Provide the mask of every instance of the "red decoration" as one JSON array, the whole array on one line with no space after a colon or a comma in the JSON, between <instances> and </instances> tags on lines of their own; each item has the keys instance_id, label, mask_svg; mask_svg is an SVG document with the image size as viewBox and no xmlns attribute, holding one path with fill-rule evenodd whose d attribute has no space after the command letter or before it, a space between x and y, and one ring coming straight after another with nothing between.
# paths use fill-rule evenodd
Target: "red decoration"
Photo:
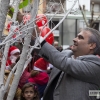
<instances>
[{"instance_id":1,"label":"red decoration","mask_svg":"<svg viewBox=\"0 0 100 100\"><path fill-rule=\"evenodd\" d=\"M41 36L44 37L50 30L50 28L46 27L42 28L44 27L39 27L39 28L41 32ZM54 40L54 36L52 32L46 39L47 42L51 44L53 44Z\"/></svg>"},{"instance_id":2,"label":"red decoration","mask_svg":"<svg viewBox=\"0 0 100 100\"><path fill-rule=\"evenodd\" d=\"M12 22L10 22L7 24L7 28L6 28L8 32L9 32ZM20 29L16 26L13 27L14 31L15 32L16 32Z\"/></svg>"},{"instance_id":3,"label":"red decoration","mask_svg":"<svg viewBox=\"0 0 100 100\"><path fill-rule=\"evenodd\" d=\"M28 13L27 15L24 15L23 18L24 24L28 21L29 21L31 17Z\"/></svg>"},{"instance_id":4,"label":"red decoration","mask_svg":"<svg viewBox=\"0 0 100 100\"><path fill-rule=\"evenodd\" d=\"M14 36L13 34L12 38L16 38L16 32L20 29L16 26L12 27L14 28ZM7 31L9 32L12 22L9 22L7 25Z\"/></svg>"},{"instance_id":5,"label":"red decoration","mask_svg":"<svg viewBox=\"0 0 100 100\"><path fill-rule=\"evenodd\" d=\"M16 34L15 34L11 37L16 38Z\"/></svg>"},{"instance_id":6,"label":"red decoration","mask_svg":"<svg viewBox=\"0 0 100 100\"><path fill-rule=\"evenodd\" d=\"M7 28L6 28L8 32L9 32L12 22L10 22L7 24Z\"/></svg>"},{"instance_id":7,"label":"red decoration","mask_svg":"<svg viewBox=\"0 0 100 100\"><path fill-rule=\"evenodd\" d=\"M46 16L43 14L38 14L36 18L37 18L36 23L38 27L44 26L48 21Z\"/></svg>"}]
</instances>

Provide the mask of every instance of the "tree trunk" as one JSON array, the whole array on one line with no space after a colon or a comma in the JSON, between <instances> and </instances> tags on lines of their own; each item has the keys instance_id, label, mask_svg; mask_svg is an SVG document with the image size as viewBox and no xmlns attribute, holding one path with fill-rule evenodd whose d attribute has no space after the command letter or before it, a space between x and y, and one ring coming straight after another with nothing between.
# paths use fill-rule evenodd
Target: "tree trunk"
<instances>
[{"instance_id":1,"label":"tree trunk","mask_svg":"<svg viewBox=\"0 0 100 100\"><path fill-rule=\"evenodd\" d=\"M0 7L0 38L1 40L3 30L5 25L6 18L9 5L10 1L11 0L1 0Z\"/></svg>"},{"instance_id":2,"label":"tree trunk","mask_svg":"<svg viewBox=\"0 0 100 100\"><path fill-rule=\"evenodd\" d=\"M7 56L8 56L9 46L10 46L8 42L5 46L4 54L3 55L1 68L0 77L0 100L4 100L3 99L5 93L4 86L4 76L6 64Z\"/></svg>"},{"instance_id":3,"label":"tree trunk","mask_svg":"<svg viewBox=\"0 0 100 100\"><path fill-rule=\"evenodd\" d=\"M34 29L29 29L29 33L28 33L26 38L25 36L24 43L24 44L21 56L20 57L20 58L17 68L14 79L12 83L12 85L9 92L7 99L8 100L13 100L15 94L19 81L23 68L26 60L29 48L30 42L31 42L31 38L33 30ZM33 20L34 20L36 16L38 10L39 0L34 0L34 3L33 8L31 14L31 16L34 16L30 19ZM34 25L34 23L33 23L28 26L29 27L33 27Z\"/></svg>"},{"instance_id":4,"label":"tree trunk","mask_svg":"<svg viewBox=\"0 0 100 100\"><path fill-rule=\"evenodd\" d=\"M11 0L1 0L0 5L0 40L2 38L2 34L5 24L7 13L10 1ZM9 46L6 46L6 50L4 50L4 54L3 55L1 68L0 73L0 100L3 100L4 92L4 71L5 69L7 56L5 56L9 53L7 51L9 48ZM7 45L8 45L8 44L7 43Z\"/></svg>"}]
</instances>

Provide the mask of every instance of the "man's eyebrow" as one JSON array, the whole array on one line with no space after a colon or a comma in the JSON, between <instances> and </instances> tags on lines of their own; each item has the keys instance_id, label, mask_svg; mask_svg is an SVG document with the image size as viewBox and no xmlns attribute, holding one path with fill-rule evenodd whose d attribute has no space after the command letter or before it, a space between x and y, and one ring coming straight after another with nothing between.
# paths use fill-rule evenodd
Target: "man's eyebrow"
<instances>
[{"instance_id":1,"label":"man's eyebrow","mask_svg":"<svg viewBox=\"0 0 100 100\"><path fill-rule=\"evenodd\" d=\"M85 38L81 35L77 35L78 38L79 36L79 38L83 39Z\"/></svg>"}]
</instances>

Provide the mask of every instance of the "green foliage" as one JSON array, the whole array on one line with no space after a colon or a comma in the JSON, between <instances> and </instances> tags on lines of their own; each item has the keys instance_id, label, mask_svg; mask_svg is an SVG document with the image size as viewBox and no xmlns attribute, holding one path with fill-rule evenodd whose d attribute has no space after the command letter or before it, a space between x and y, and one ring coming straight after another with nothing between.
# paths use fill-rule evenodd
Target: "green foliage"
<instances>
[{"instance_id":1,"label":"green foliage","mask_svg":"<svg viewBox=\"0 0 100 100\"><path fill-rule=\"evenodd\" d=\"M21 9L28 5L29 1L30 0L24 0L21 4L20 2L19 9Z\"/></svg>"},{"instance_id":2,"label":"green foliage","mask_svg":"<svg viewBox=\"0 0 100 100\"><path fill-rule=\"evenodd\" d=\"M27 6L29 2L29 0L22 0L24 1L19 4L19 9L21 9ZM11 18L12 17L14 10L14 9L15 8L11 7L10 6L8 14Z\"/></svg>"}]
</instances>

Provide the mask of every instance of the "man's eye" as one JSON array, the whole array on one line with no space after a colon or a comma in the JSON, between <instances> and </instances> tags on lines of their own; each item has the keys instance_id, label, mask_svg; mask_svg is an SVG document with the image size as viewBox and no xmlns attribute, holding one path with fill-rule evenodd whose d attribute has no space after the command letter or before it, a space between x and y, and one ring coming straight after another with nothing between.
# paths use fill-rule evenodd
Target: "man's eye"
<instances>
[{"instance_id":1,"label":"man's eye","mask_svg":"<svg viewBox=\"0 0 100 100\"><path fill-rule=\"evenodd\" d=\"M79 35L78 38L80 39L84 39L82 38L84 37Z\"/></svg>"}]
</instances>

